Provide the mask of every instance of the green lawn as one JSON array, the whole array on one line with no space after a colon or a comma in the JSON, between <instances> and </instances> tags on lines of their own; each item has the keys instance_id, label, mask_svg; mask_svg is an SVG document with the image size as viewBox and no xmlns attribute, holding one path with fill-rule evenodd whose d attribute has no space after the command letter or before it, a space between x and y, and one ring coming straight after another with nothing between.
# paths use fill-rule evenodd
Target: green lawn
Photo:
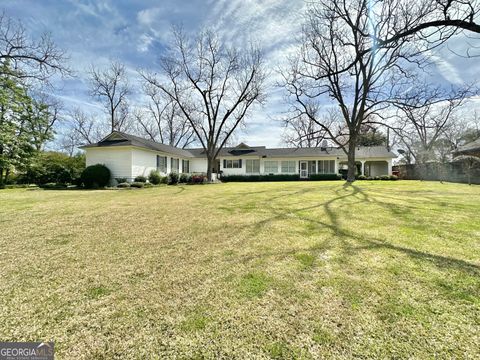
<instances>
[{"instance_id":1,"label":"green lawn","mask_svg":"<svg viewBox=\"0 0 480 360\"><path fill-rule=\"evenodd\" d=\"M74 191L0 190L0 337L1 341L54 340L59 359L164 358L367 358L480 358L480 186L409 181L364 181L347 188L340 182L239 183L198 186L172 186L139 190Z\"/></svg>"}]
</instances>

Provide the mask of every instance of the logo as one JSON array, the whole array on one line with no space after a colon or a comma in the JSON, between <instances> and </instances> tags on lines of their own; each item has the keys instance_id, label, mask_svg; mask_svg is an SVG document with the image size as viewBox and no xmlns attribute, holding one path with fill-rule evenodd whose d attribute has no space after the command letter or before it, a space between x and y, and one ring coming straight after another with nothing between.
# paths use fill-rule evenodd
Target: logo
<instances>
[{"instance_id":1,"label":"logo","mask_svg":"<svg viewBox=\"0 0 480 360\"><path fill-rule=\"evenodd\" d=\"M0 342L0 360L54 360L54 342Z\"/></svg>"}]
</instances>

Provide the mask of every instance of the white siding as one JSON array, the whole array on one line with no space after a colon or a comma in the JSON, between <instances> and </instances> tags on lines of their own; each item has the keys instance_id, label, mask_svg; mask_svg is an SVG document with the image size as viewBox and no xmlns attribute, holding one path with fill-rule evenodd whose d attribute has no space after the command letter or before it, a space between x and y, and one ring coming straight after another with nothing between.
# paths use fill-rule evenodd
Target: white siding
<instances>
[{"instance_id":1,"label":"white siding","mask_svg":"<svg viewBox=\"0 0 480 360\"><path fill-rule=\"evenodd\" d=\"M205 158L190 158L190 171L193 173L206 173L207 171L207 159Z\"/></svg>"},{"instance_id":2,"label":"white siding","mask_svg":"<svg viewBox=\"0 0 480 360\"><path fill-rule=\"evenodd\" d=\"M143 176L148 177L151 171L156 171L156 159L157 153L155 152L139 149L132 149L132 177L134 178L138 176Z\"/></svg>"},{"instance_id":3,"label":"white siding","mask_svg":"<svg viewBox=\"0 0 480 360\"><path fill-rule=\"evenodd\" d=\"M127 148L99 147L101 148L86 148L86 166L98 164L103 164L111 171L112 179L124 177L128 179L132 178L132 148Z\"/></svg>"},{"instance_id":4,"label":"white siding","mask_svg":"<svg viewBox=\"0 0 480 360\"><path fill-rule=\"evenodd\" d=\"M179 156L158 152L140 149L133 149L132 170L132 174L133 178L140 175L148 177L151 171L157 170L156 164L156 156L158 155L167 157L167 169L166 173L162 173L162 175L167 175L172 171L171 164L171 159L173 158L179 160L179 173L182 173L182 160L190 160L190 167L192 167L192 158L183 158Z\"/></svg>"}]
</instances>

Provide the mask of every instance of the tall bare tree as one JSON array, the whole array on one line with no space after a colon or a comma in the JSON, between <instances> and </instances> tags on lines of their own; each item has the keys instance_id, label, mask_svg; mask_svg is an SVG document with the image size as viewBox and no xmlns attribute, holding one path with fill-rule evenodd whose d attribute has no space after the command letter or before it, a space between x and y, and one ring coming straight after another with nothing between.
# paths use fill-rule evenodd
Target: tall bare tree
<instances>
[{"instance_id":1,"label":"tall bare tree","mask_svg":"<svg viewBox=\"0 0 480 360\"><path fill-rule=\"evenodd\" d=\"M147 82L143 84L143 90L148 99L148 103L145 111L137 110L134 114L140 133L146 136L152 140L178 147L184 148L192 144L195 140L195 134L189 122L180 109L177 103L159 89L159 88Z\"/></svg>"},{"instance_id":2,"label":"tall bare tree","mask_svg":"<svg viewBox=\"0 0 480 360\"><path fill-rule=\"evenodd\" d=\"M473 93L470 87L445 89L437 86L432 86L427 83L422 84L420 83L405 94L404 100L394 103L397 109L396 116L393 118L394 124L391 128L396 132L399 137L404 150L412 156L416 163L424 163L428 161L437 159L442 157L442 154L436 154L438 147L443 140L450 129L454 128L458 119L457 114L461 107Z\"/></svg>"},{"instance_id":3,"label":"tall bare tree","mask_svg":"<svg viewBox=\"0 0 480 360\"><path fill-rule=\"evenodd\" d=\"M373 33L369 31L362 32L361 36L374 38L374 44L364 48L353 57L331 72L336 74L347 73L368 52L376 52L380 48L386 49L395 48L406 40L410 43L416 43L415 48L417 53L426 53L440 46L456 35L463 34L465 38L470 40L472 35L480 34L480 2L476 0L417 0L413 1L407 0L369 0L368 6L374 16L379 8L388 7L391 17L395 21L395 25L380 33ZM480 54L475 54L471 52L480 48L470 43L465 53L460 55L467 57L478 57ZM373 17L371 21L377 21Z\"/></svg>"},{"instance_id":4,"label":"tall bare tree","mask_svg":"<svg viewBox=\"0 0 480 360\"><path fill-rule=\"evenodd\" d=\"M257 48L238 49L226 46L213 31L203 31L193 40L187 37L183 31L177 29L172 32L174 40L171 47L171 52L166 56L161 58L161 68L162 78L143 72L144 79L152 85L157 87L175 103L186 118L195 132L196 137L206 152L208 167L207 172L208 180L212 180L212 167L220 151L234 132L248 115L249 111L255 103L262 103L265 98L264 94L265 74L262 54Z\"/></svg>"},{"instance_id":5,"label":"tall bare tree","mask_svg":"<svg viewBox=\"0 0 480 360\"><path fill-rule=\"evenodd\" d=\"M30 37L21 23L12 19L4 12L0 12L0 62L9 64L11 68L15 70L14 74L17 78L46 82L55 74L70 75L71 71L66 63L68 59L64 51L56 46L48 33L43 33L37 41Z\"/></svg>"},{"instance_id":6,"label":"tall bare tree","mask_svg":"<svg viewBox=\"0 0 480 360\"><path fill-rule=\"evenodd\" d=\"M125 66L119 62L111 61L107 68L101 69L92 66L89 72L90 78L90 88L92 96L101 101L109 117L110 131L124 131L128 125L128 103L127 99L130 93L130 88Z\"/></svg>"},{"instance_id":7,"label":"tall bare tree","mask_svg":"<svg viewBox=\"0 0 480 360\"><path fill-rule=\"evenodd\" d=\"M411 47L403 47L401 42L409 40L401 38L393 47L381 48L377 46L378 39L392 31L400 20L391 16L396 10L393 1L342 0L334 1L323 0L312 5L307 14L307 21L303 29L302 40L297 54L291 60L290 69L283 73L284 83L292 104L293 117L306 116L324 130L328 138L336 143L346 153L348 161L347 181L351 182L355 180L355 151L359 135L364 127L374 119L383 116L381 112L390 106L389 101L398 95L410 73L400 65L404 59L408 58L409 64L422 65L424 60L413 56ZM333 100L341 115L333 125L331 119L322 115L322 105ZM350 64L354 64L345 72L339 71Z\"/></svg>"}]
</instances>

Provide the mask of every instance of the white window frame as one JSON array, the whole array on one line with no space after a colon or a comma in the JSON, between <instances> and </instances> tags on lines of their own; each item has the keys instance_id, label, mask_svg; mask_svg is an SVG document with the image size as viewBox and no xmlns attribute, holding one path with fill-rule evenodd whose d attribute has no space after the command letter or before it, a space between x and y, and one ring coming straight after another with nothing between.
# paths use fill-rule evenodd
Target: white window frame
<instances>
[{"instance_id":1,"label":"white window frame","mask_svg":"<svg viewBox=\"0 0 480 360\"><path fill-rule=\"evenodd\" d=\"M264 163L264 172L267 174L271 174L269 173L276 174L280 171L278 170L279 164L280 163L276 160L265 160Z\"/></svg>"},{"instance_id":2,"label":"white window frame","mask_svg":"<svg viewBox=\"0 0 480 360\"><path fill-rule=\"evenodd\" d=\"M241 168L240 165L240 159L233 159L229 160L227 158L225 163L226 167L224 168Z\"/></svg>"},{"instance_id":3,"label":"white window frame","mask_svg":"<svg viewBox=\"0 0 480 360\"><path fill-rule=\"evenodd\" d=\"M256 174L260 172L260 160L258 159L248 159L245 161L246 165L246 173L251 174Z\"/></svg>"},{"instance_id":4,"label":"white window frame","mask_svg":"<svg viewBox=\"0 0 480 360\"><path fill-rule=\"evenodd\" d=\"M281 163L281 173L285 173L286 174L291 173L295 173L296 171L296 161L294 160L282 160ZM284 169L286 168L287 170L285 171Z\"/></svg>"},{"instance_id":5,"label":"white window frame","mask_svg":"<svg viewBox=\"0 0 480 360\"><path fill-rule=\"evenodd\" d=\"M177 158L171 158L171 172L179 173L179 159Z\"/></svg>"},{"instance_id":6,"label":"white window frame","mask_svg":"<svg viewBox=\"0 0 480 360\"><path fill-rule=\"evenodd\" d=\"M158 155L157 154L156 162L157 160L156 167L158 172L162 173L166 173L167 171L167 165L168 161L166 156Z\"/></svg>"},{"instance_id":7,"label":"white window frame","mask_svg":"<svg viewBox=\"0 0 480 360\"><path fill-rule=\"evenodd\" d=\"M318 160L317 167L317 173L320 174L335 174L335 160Z\"/></svg>"}]
</instances>

